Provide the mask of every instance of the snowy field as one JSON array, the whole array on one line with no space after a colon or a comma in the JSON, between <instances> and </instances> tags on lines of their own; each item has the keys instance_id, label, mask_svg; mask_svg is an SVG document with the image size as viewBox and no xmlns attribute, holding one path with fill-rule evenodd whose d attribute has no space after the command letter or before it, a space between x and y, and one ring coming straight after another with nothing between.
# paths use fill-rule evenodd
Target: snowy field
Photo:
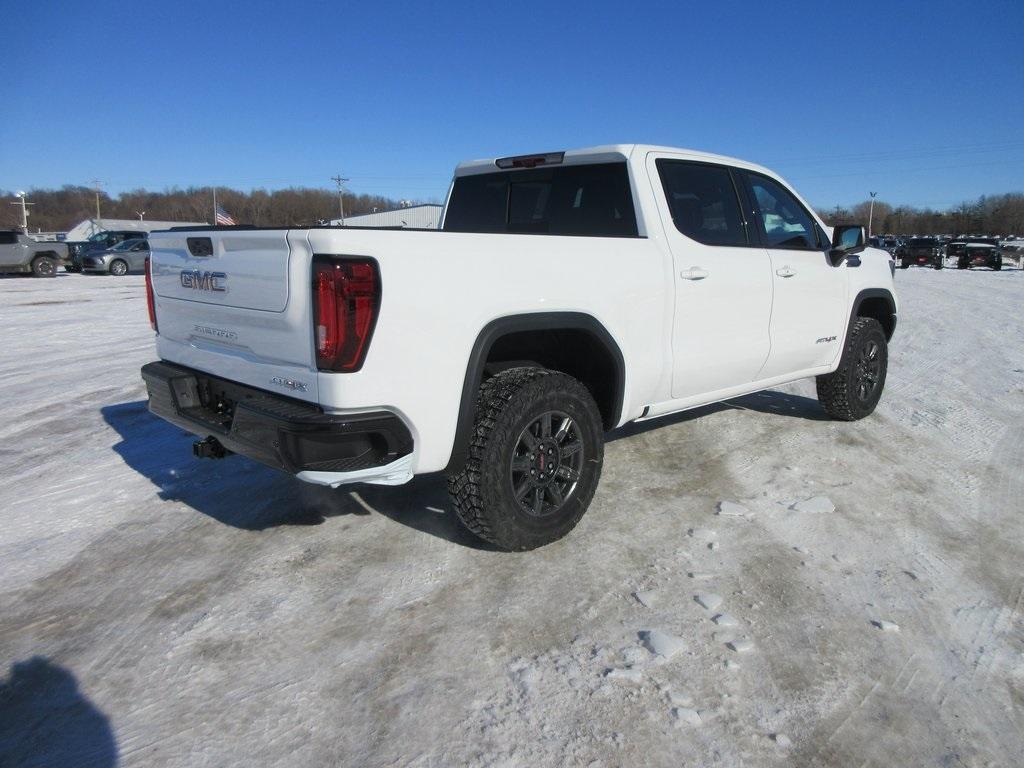
<instances>
[{"instance_id":1,"label":"snowy field","mask_svg":"<svg viewBox=\"0 0 1024 768\"><path fill-rule=\"evenodd\" d=\"M825 420L809 381L613 434L595 503L570 538L535 552L505 555L480 546L457 527L440 477L419 478L405 487L330 491L309 486L237 457L221 462L194 462L188 436L147 414L138 368L154 357L141 279L61 275L55 280L0 278L0 378L6 403L0 436L0 765L105 766L462 766L1021 766L1024 757L1024 271L912 270L896 273L902 304L885 395L875 416L853 425Z\"/></svg>"}]
</instances>

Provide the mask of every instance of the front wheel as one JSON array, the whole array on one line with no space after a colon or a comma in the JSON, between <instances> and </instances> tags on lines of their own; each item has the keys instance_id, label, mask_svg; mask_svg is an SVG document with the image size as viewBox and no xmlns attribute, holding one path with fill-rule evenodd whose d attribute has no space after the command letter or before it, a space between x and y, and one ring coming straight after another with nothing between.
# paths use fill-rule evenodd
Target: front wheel
<instances>
[{"instance_id":1,"label":"front wheel","mask_svg":"<svg viewBox=\"0 0 1024 768\"><path fill-rule=\"evenodd\" d=\"M110 274L116 276L123 276L127 274L128 270L128 266L125 261L118 259L112 262L109 268Z\"/></svg>"},{"instance_id":2,"label":"front wheel","mask_svg":"<svg viewBox=\"0 0 1024 768\"><path fill-rule=\"evenodd\" d=\"M816 377L818 399L825 411L835 419L846 421L858 420L872 414L883 392L887 369L887 340L881 324L873 318L858 317L854 321L847 338L838 369L833 373Z\"/></svg>"},{"instance_id":3,"label":"front wheel","mask_svg":"<svg viewBox=\"0 0 1024 768\"><path fill-rule=\"evenodd\" d=\"M507 370L483 383L478 396L473 436L463 469L449 477L449 490L459 519L472 533L504 550L529 550L548 544L568 534L579 522L591 502L599 480L603 461L603 429L600 414L591 394L580 382L565 374L540 368L522 367Z\"/></svg>"}]
</instances>

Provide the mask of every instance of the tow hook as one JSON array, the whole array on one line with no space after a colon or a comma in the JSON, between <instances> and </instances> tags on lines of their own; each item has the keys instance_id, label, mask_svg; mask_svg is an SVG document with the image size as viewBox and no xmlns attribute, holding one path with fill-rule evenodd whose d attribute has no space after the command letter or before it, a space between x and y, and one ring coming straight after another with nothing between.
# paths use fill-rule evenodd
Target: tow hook
<instances>
[{"instance_id":1,"label":"tow hook","mask_svg":"<svg viewBox=\"0 0 1024 768\"><path fill-rule=\"evenodd\" d=\"M230 452L215 438L210 436L203 440L194 442L192 447L194 456L201 459L205 458L220 459L225 457Z\"/></svg>"}]
</instances>

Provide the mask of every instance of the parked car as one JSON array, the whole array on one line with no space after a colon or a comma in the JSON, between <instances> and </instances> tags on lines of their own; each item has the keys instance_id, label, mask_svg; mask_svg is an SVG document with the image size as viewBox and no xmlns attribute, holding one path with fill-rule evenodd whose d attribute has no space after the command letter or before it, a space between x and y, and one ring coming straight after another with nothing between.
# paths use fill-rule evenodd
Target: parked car
<instances>
[{"instance_id":1,"label":"parked car","mask_svg":"<svg viewBox=\"0 0 1024 768\"><path fill-rule=\"evenodd\" d=\"M106 273L116 276L122 276L127 274L131 271L140 272L145 269L145 262L150 254L149 244L147 238L137 238L126 240L106 250L91 252L81 257L82 272L95 273Z\"/></svg>"},{"instance_id":2,"label":"parked car","mask_svg":"<svg viewBox=\"0 0 1024 768\"><path fill-rule=\"evenodd\" d=\"M13 273L30 273L38 277L55 277L60 263L67 258L67 249L64 243L57 242L37 242L18 230L1 230L0 235L0 272Z\"/></svg>"},{"instance_id":3,"label":"parked car","mask_svg":"<svg viewBox=\"0 0 1024 768\"><path fill-rule=\"evenodd\" d=\"M900 239L893 237L883 237L881 243L881 248L888 252L890 255L894 255L896 250L902 244Z\"/></svg>"},{"instance_id":4,"label":"parked car","mask_svg":"<svg viewBox=\"0 0 1024 768\"><path fill-rule=\"evenodd\" d=\"M943 249L938 239L934 238L911 238L896 249L894 255L899 262L900 268L905 269L912 265L923 266L930 266L937 270L943 268Z\"/></svg>"},{"instance_id":5,"label":"parked car","mask_svg":"<svg viewBox=\"0 0 1024 768\"><path fill-rule=\"evenodd\" d=\"M957 269L968 269L975 266L987 266L996 271L1002 270L1002 251L997 238L971 238L963 242L962 247L957 248L956 252L957 262Z\"/></svg>"},{"instance_id":6,"label":"parked car","mask_svg":"<svg viewBox=\"0 0 1024 768\"><path fill-rule=\"evenodd\" d=\"M151 412L197 435L195 456L218 458L237 452L320 485L407 483L416 474L447 471L454 510L467 529L504 550L532 549L564 536L578 523L593 498L601 472L605 430L814 376L823 410L838 420L858 420L872 413L882 394L897 308L890 257L867 247L862 225L828 227L781 178L764 168L732 158L664 147L617 145L581 150L468 162L456 168L440 231L323 228L279 229L212 227L152 233L146 295L160 360L142 368Z\"/></svg>"},{"instance_id":7,"label":"parked car","mask_svg":"<svg viewBox=\"0 0 1024 768\"><path fill-rule=\"evenodd\" d=\"M85 241L76 241L68 244L69 254L68 263L64 266L67 272L82 272L82 260L86 255L91 253L105 251L127 240L143 237L147 234L138 230L107 230L93 234Z\"/></svg>"}]
</instances>

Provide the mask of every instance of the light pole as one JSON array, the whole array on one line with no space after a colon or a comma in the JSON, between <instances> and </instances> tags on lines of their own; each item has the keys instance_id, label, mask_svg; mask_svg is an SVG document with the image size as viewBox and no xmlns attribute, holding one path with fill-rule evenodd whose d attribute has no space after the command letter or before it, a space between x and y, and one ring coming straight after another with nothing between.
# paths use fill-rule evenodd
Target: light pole
<instances>
[{"instance_id":1,"label":"light pole","mask_svg":"<svg viewBox=\"0 0 1024 768\"><path fill-rule=\"evenodd\" d=\"M869 216L868 231L868 237L871 237L872 233L873 210L875 198L878 192L869 192L870 198Z\"/></svg>"},{"instance_id":2,"label":"light pole","mask_svg":"<svg viewBox=\"0 0 1024 768\"><path fill-rule=\"evenodd\" d=\"M136 211L137 216L138 215L140 222L144 221L144 216L146 212L144 211Z\"/></svg>"},{"instance_id":3,"label":"light pole","mask_svg":"<svg viewBox=\"0 0 1024 768\"><path fill-rule=\"evenodd\" d=\"M24 233L28 233L27 219L28 213L27 206L35 203L26 203L26 192L22 191L18 191L15 196L19 198L19 201L9 203L13 205L20 205L21 209L22 219L21 227Z\"/></svg>"}]
</instances>

